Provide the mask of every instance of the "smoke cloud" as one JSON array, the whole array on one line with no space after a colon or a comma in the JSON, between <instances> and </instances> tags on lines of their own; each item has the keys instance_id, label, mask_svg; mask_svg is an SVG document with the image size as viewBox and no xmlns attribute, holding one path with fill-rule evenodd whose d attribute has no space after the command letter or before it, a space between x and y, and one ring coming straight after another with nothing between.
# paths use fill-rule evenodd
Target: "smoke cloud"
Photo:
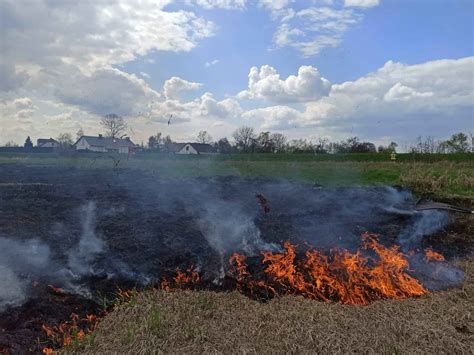
<instances>
[{"instance_id":1,"label":"smoke cloud","mask_svg":"<svg viewBox=\"0 0 474 355\"><path fill-rule=\"evenodd\" d=\"M43 275L47 272L50 255L50 250L48 246L35 239L24 241L17 241L9 239L0 236L0 310L8 305L19 304L27 298L27 285Z\"/></svg>"},{"instance_id":2,"label":"smoke cloud","mask_svg":"<svg viewBox=\"0 0 474 355\"><path fill-rule=\"evenodd\" d=\"M74 192L82 203L71 203L59 219L41 220L50 226L47 234L36 235L31 231L18 230L18 237L0 237L0 307L21 303L28 299L31 282L38 280L60 286L70 291L92 296L103 284L116 285L125 282L142 285L157 282L165 275L179 267L194 265L202 268L204 278L219 282L227 271L229 255L235 251L253 257L267 250L277 251L284 240L300 245L307 244L319 249L345 248L353 252L361 246L361 234L367 231L380 234L380 242L385 245L399 244L405 252L418 250L410 259L412 272L428 287L435 289L454 285L462 280L462 272L446 263L428 265L424 259L421 247L423 237L441 230L448 222L448 214L437 211L415 212L415 200L410 191L388 187L330 188L282 181L223 177L174 181L122 174L104 182L106 194L94 194L94 200L87 199L90 194L87 190ZM266 196L271 211L264 214L256 198L256 193ZM94 176L97 186L104 177Z\"/></svg>"}]
</instances>

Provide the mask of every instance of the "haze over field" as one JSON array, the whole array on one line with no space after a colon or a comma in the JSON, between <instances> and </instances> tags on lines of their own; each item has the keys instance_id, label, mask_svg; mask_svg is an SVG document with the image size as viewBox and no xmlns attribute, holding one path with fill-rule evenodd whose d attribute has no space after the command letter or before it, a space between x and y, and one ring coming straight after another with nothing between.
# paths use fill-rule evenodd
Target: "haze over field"
<instances>
[{"instance_id":1,"label":"haze over field","mask_svg":"<svg viewBox=\"0 0 474 355\"><path fill-rule=\"evenodd\" d=\"M136 143L147 140L150 134L161 131L179 141L194 140L198 131L205 129L216 139L230 135L238 126L247 125L256 129L282 133L291 138L315 139L322 136L337 140L356 135L379 144L413 142L418 135L444 139L459 131L472 132L474 113L473 1L463 0L448 3L444 1L356 0L271 1L265 0L221 0L151 1L132 2L123 0L89 1L51 1L3 0L0 4L1 55L0 60L0 145L12 140L22 144L26 138L54 137L63 132L74 133L81 129L87 134L94 135L100 131L100 116L114 112L125 117L129 125L129 134ZM174 119L167 125L170 114Z\"/></svg>"}]
</instances>

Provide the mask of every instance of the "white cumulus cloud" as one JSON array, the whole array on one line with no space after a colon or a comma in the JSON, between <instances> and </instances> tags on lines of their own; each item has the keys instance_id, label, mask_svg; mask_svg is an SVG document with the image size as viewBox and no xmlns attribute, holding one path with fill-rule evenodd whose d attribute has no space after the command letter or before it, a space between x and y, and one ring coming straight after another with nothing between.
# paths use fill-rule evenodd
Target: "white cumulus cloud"
<instances>
[{"instance_id":1,"label":"white cumulus cloud","mask_svg":"<svg viewBox=\"0 0 474 355\"><path fill-rule=\"evenodd\" d=\"M282 106L282 105L250 110L242 114L246 118L251 119L263 128L287 129L294 127L313 127L330 128L335 131L346 132L352 128L361 128L368 136L410 136L436 134L445 129L447 121L451 130L465 130L472 126L474 115L474 88L472 84L472 69L474 65L474 56L455 60L437 60L414 65L410 65L389 61L380 69L356 80L332 85L329 94L318 99L305 102L303 107Z\"/></svg>"},{"instance_id":2,"label":"white cumulus cloud","mask_svg":"<svg viewBox=\"0 0 474 355\"><path fill-rule=\"evenodd\" d=\"M413 99L427 97L432 97L434 92L419 92L410 87L404 85L397 83L391 87L389 91L384 95L384 101L409 101Z\"/></svg>"},{"instance_id":3,"label":"white cumulus cloud","mask_svg":"<svg viewBox=\"0 0 474 355\"><path fill-rule=\"evenodd\" d=\"M202 85L201 83L193 82L188 81L178 77L173 77L165 81L163 88L166 98L171 99L179 99L181 94L186 91L190 91L199 89Z\"/></svg>"},{"instance_id":4,"label":"white cumulus cloud","mask_svg":"<svg viewBox=\"0 0 474 355\"><path fill-rule=\"evenodd\" d=\"M317 69L311 66L301 66L298 70L298 74L288 76L285 80L280 79L280 76L276 69L268 65L263 65L260 70L256 67L251 68L249 75L248 89L239 93L238 97L242 99L261 99L276 102L304 102L317 99L328 94L332 84L326 79L322 77Z\"/></svg>"}]
</instances>

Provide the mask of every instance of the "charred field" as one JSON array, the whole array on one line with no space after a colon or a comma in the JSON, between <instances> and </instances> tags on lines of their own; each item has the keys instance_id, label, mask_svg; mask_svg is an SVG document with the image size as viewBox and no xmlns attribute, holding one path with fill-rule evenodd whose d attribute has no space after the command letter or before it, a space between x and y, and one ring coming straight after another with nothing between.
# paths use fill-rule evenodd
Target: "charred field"
<instances>
[{"instance_id":1,"label":"charred field","mask_svg":"<svg viewBox=\"0 0 474 355\"><path fill-rule=\"evenodd\" d=\"M402 299L460 286L466 275L454 265L458 260L472 256L474 249L471 217L440 211L414 212L416 197L407 189L391 187L330 187L265 178L218 177L164 178L149 172L127 169L90 169L61 166L49 167L8 164L0 167L0 353L40 352L46 348L67 344L63 339L52 339L60 333L57 327L74 316L74 334L93 329L91 318L109 312L114 306L108 301L124 294L123 290L155 287L171 290L182 288L222 291L238 291L251 298L264 302L285 294L306 296L315 300L349 304L366 304L386 298ZM387 279L395 287L393 292L383 293L372 281L379 270L396 273L397 279L388 274ZM409 265L393 271L391 264L376 264L385 252L406 260ZM323 281L306 269L310 257L327 267L320 273L336 271ZM359 276L369 284L346 287L352 276L347 261L355 258ZM346 293L334 286L308 290L311 281L328 282L330 277L339 278ZM430 260L428 250L435 255L443 255L444 260ZM292 269L290 276L281 270L277 265ZM410 288L397 284L408 279ZM46 330L55 328L53 337ZM320 254L307 253L316 249Z\"/></svg>"}]
</instances>

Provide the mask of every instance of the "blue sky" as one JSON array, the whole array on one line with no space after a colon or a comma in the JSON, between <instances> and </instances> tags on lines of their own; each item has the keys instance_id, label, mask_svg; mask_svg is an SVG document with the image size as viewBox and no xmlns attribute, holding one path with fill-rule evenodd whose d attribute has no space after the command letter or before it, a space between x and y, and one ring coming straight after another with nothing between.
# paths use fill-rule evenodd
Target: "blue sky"
<instances>
[{"instance_id":1,"label":"blue sky","mask_svg":"<svg viewBox=\"0 0 474 355\"><path fill-rule=\"evenodd\" d=\"M278 25L277 21L272 21L270 13L264 9L256 7L233 11L218 9L209 10L198 8L195 12L217 23L218 29L216 35L203 41L192 51L187 53L163 52L155 52L122 66L125 71L132 73L146 72L151 75L150 85L160 89L164 82L172 76L179 76L191 81L205 83L205 90L218 93L220 97L240 91L247 83L248 68L268 64L278 69L283 78L294 73L300 65L311 65L318 68L322 74L332 82L337 83L356 79L381 67L389 60L410 64L416 64L439 58L455 59L474 55L474 24L473 20L474 2L469 0L450 1L444 0L382 0L380 5L363 11L364 19L345 34L342 44L336 48L327 48L320 55L309 58L303 58L294 50L290 48L272 50L272 37ZM209 68L205 68L205 63L217 59L219 63ZM156 63L149 63L145 60L152 58ZM304 3L299 1L299 8Z\"/></svg>"},{"instance_id":2,"label":"blue sky","mask_svg":"<svg viewBox=\"0 0 474 355\"><path fill-rule=\"evenodd\" d=\"M412 142L420 135L443 139L459 130L472 134L474 114L474 2L470 0L272 0L123 0L91 1L4 0L0 4L0 14L5 21L0 21L2 40L0 68L0 144L10 140L22 142L27 134L34 138L56 136L64 131L73 134L80 129L91 135L100 132L99 120L102 115L113 112L126 118L130 127L129 135L137 141L146 141L151 133L169 134L177 141L194 140L200 130L208 130L214 138L230 137L235 129L243 125L254 127L256 131L281 132L289 137L315 140L321 137L337 140L353 135L382 144L392 141ZM166 125L170 114L174 116L173 125Z\"/></svg>"}]
</instances>

